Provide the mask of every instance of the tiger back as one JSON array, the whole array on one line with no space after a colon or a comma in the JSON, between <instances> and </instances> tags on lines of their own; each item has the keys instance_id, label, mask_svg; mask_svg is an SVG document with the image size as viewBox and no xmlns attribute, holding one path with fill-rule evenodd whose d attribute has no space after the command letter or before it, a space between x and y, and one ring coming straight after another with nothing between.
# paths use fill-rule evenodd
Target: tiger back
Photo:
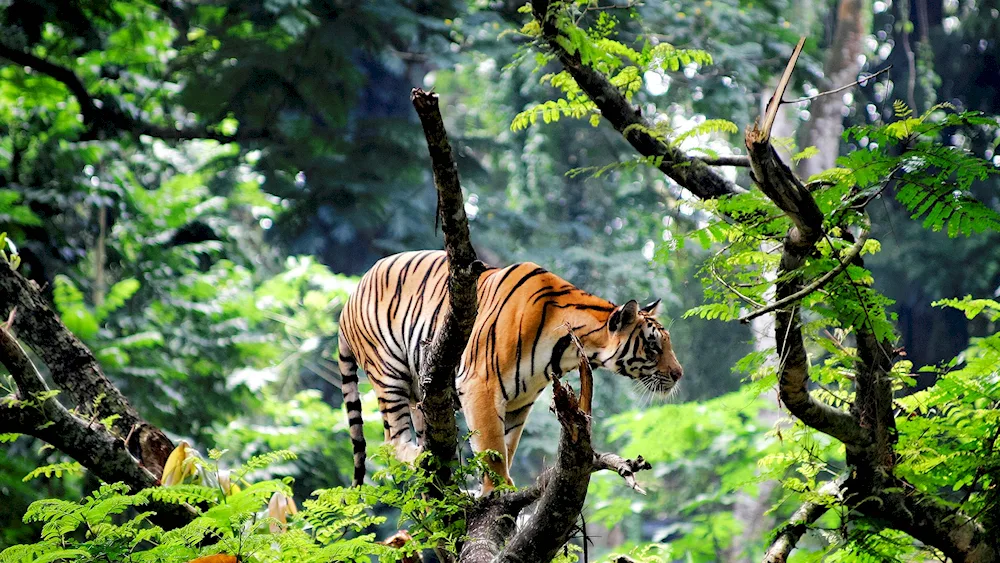
<instances>
[{"instance_id":1,"label":"tiger back","mask_svg":"<svg viewBox=\"0 0 1000 563\"><path fill-rule=\"evenodd\" d=\"M488 463L510 484L509 468L531 407L551 378L574 369L579 363L570 332L578 337L593 367L607 367L638 382L655 394L668 394L684 373L672 350L669 334L655 318L656 301L641 310L635 300L619 306L583 291L534 263L521 263L502 268L489 268L479 276L477 291L479 303L477 318L456 374L456 386L475 452L494 450L501 455ZM425 352L424 343L430 342L450 311L447 296L448 260L444 251L403 252L378 261L363 277L342 310L340 322L339 359L354 455L354 485L360 484L364 478L365 449L358 382L358 367L364 370L376 393L387 442L393 443L397 458L411 462L420 452L424 424L417 404L422 400L417 377ZM495 485L484 477L483 493Z\"/></svg>"}]
</instances>

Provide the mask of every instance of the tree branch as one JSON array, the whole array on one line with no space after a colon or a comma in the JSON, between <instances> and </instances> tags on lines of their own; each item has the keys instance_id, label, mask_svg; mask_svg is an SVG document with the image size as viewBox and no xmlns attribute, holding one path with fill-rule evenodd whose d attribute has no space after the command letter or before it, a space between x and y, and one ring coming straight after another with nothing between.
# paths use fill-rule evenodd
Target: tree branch
<instances>
[{"instance_id":1,"label":"tree branch","mask_svg":"<svg viewBox=\"0 0 1000 563\"><path fill-rule=\"evenodd\" d=\"M0 259L0 317L8 317L13 309L17 309L12 328L35 352L44 361L55 384L80 409L94 409L97 416L101 418L118 415L112 424L113 431L121 438L130 436L128 447L157 478L162 472L163 465L174 447L163 432L143 419L105 375L90 350L64 326L59 317L46 303L37 285L22 276Z\"/></svg>"},{"instance_id":2,"label":"tree branch","mask_svg":"<svg viewBox=\"0 0 1000 563\"><path fill-rule=\"evenodd\" d=\"M29 358L5 325L0 327L0 362L5 366L12 377L17 387L17 399L24 401L49 391L48 387Z\"/></svg>"},{"instance_id":3,"label":"tree branch","mask_svg":"<svg viewBox=\"0 0 1000 563\"><path fill-rule=\"evenodd\" d=\"M524 563L551 560L559 549L569 540L582 509L594 464L594 457L589 429L589 418L580 408L576 397L572 390L555 379L553 383L553 405L562 428L555 464L539 499L535 514L512 538L496 558L496 563Z\"/></svg>"},{"instance_id":4,"label":"tree branch","mask_svg":"<svg viewBox=\"0 0 1000 563\"><path fill-rule=\"evenodd\" d=\"M33 436L46 442L71 457L103 481L110 483L123 482L135 491L157 486L159 480L129 452L124 441L105 429L101 423L93 424L70 412L52 396L40 395L49 389L22 347L6 328L0 328L0 361L12 376L18 387L17 397L0 398L0 429ZM190 510L174 504L154 503L157 513L154 519L162 526L169 528L185 525L195 516Z\"/></svg>"},{"instance_id":5,"label":"tree branch","mask_svg":"<svg viewBox=\"0 0 1000 563\"><path fill-rule=\"evenodd\" d=\"M811 524L828 511L829 506L812 502L805 502L793 514L785 525L781 528L764 556L763 563L785 563L789 555ZM847 477L842 476L825 484L817 491L821 494L826 495L840 496L841 488Z\"/></svg>"},{"instance_id":6,"label":"tree branch","mask_svg":"<svg viewBox=\"0 0 1000 563\"><path fill-rule=\"evenodd\" d=\"M99 105L79 76L70 69L56 64L30 53L8 47L0 42L0 57L22 66L31 68L64 84L73 96L77 99L86 129L78 140L85 141L96 140L122 133L127 133L137 137L144 135L168 141L201 140L215 140L221 143L242 142L275 138L275 133L266 129L238 130L233 134L225 134L207 127L177 129L150 123L124 113L116 103L106 103ZM170 4L164 1L165 6Z\"/></svg>"},{"instance_id":7,"label":"tree branch","mask_svg":"<svg viewBox=\"0 0 1000 563\"><path fill-rule=\"evenodd\" d=\"M858 241L851 247L837 266L796 292L778 301L740 317L739 322L746 323L758 317L783 308L802 299L812 293L820 289L846 269L850 264L860 253L868 239L868 233L864 232L860 237Z\"/></svg>"},{"instance_id":8,"label":"tree branch","mask_svg":"<svg viewBox=\"0 0 1000 563\"><path fill-rule=\"evenodd\" d=\"M524 563L550 560L568 540L574 530L585 500L590 474L602 470L615 470L636 492L645 493L635 482L635 472L652 468L641 456L633 460L613 454L592 452L590 441L589 416L570 388L555 380L553 384L553 406L561 425L560 441L555 465L540 474L532 485L504 495L492 495L480 500L468 516L468 534L471 539L464 544L460 558L460 563ZM536 501L540 502L534 516L515 534L514 522L522 510Z\"/></svg>"},{"instance_id":9,"label":"tree branch","mask_svg":"<svg viewBox=\"0 0 1000 563\"><path fill-rule=\"evenodd\" d=\"M458 402L455 387L455 373L469 339L478 311L477 288L478 277L484 270L472 246L457 167L440 112L437 95L415 88L411 94L411 100L421 121L429 149L438 196L438 207L449 265L449 309L444 323L437 332L420 366L421 410L425 421L424 448L433 455L429 463L438 483L442 485L451 481L451 464L455 461L458 439L455 411Z\"/></svg>"},{"instance_id":10,"label":"tree branch","mask_svg":"<svg viewBox=\"0 0 1000 563\"><path fill-rule=\"evenodd\" d=\"M986 563L1000 560L1000 550L995 532L988 531L975 519L935 498L916 489L910 484L900 479L892 479L879 483L877 490L872 490L872 482L863 475L851 476L845 484L844 493L847 504L860 513L877 520L891 523L891 527L903 531L922 543L938 548L955 563Z\"/></svg>"},{"instance_id":11,"label":"tree branch","mask_svg":"<svg viewBox=\"0 0 1000 563\"><path fill-rule=\"evenodd\" d=\"M558 23L562 19L567 19L559 3L546 0L531 0L533 15L540 25L542 35L548 46L580 87L601 111L602 116L610 122L641 155L655 157L664 157L659 169L680 185L702 199L711 199L739 192L739 188L712 169L701 159L691 158L678 148L671 146L650 134L652 126L603 73L583 63L577 53L571 54L561 46L560 41L568 39L559 30Z\"/></svg>"},{"instance_id":12,"label":"tree branch","mask_svg":"<svg viewBox=\"0 0 1000 563\"><path fill-rule=\"evenodd\" d=\"M794 296L802 290L801 268L823 233L823 215L810 193L779 157L769 141L771 116L779 105L796 59L803 43L801 39L783 75L783 80L769 102L763 126L754 125L747 130L745 138L755 179L762 192L778 206L793 222L784 240L776 287L776 302L794 302ZM849 445L867 444L869 440L867 433L852 415L816 400L808 391L809 363L804 344L798 307L776 310L775 334L779 359L779 392L782 400L791 413L808 425Z\"/></svg>"},{"instance_id":13,"label":"tree branch","mask_svg":"<svg viewBox=\"0 0 1000 563\"><path fill-rule=\"evenodd\" d=\"M14 63L24 67L29 67L51 77L65 85L77 100L81 108L84 123L88 128L88 133L96 130L101 121L99 109L81 79L70 69L57 65L28 52L24 52L9 47L0 42L0 57L7 59Z\"/></svg>"},{"instance_id":14,"label":"tree branch","mask_svg":"<svg viewBox=\"0 0 1000 563\"><path fill-rule=\"evenodd\" d=\"M748 157L744 155L728 155L711 158L707 157L697 157L692 160L698 160L710 166L750 167L750 162Z\"/></svg>"}]
</instances>

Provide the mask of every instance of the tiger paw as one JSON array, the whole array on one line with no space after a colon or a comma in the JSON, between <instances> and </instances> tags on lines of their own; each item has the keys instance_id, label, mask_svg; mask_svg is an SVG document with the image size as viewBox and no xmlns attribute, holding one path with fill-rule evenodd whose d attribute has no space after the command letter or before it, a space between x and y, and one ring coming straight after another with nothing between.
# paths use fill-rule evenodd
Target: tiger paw
<instances>
[{"instance_id":1,"label":"tiger paw","mask_svg":"<svg viewBox=\"0 0 1000 563\"><path fill-rule=\"evenodd\" d=\"M423 447L408 442L404 443L395 444L395 457L402 462L410 464L414 463L417 457L423 452Z\"/></svg>"}]
</instances>

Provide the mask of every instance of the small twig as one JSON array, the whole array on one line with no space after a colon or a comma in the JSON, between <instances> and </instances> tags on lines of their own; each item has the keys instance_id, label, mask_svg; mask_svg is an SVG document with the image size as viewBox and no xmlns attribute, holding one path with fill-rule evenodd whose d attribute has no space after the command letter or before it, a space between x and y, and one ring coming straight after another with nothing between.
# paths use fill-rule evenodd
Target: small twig
<instances>
[{"instance_id":1,"label":"small twig","mask_svg":"<svg viewBox=\"0 0 1000 563\"><path fill-rule=\"evenodd\" d=\"M866 82L888 71L893 67L890 65L885 68L874 73L866 76L846 85L827 91L822 92L809 96L802 97L794 100L781 100L779 104L793 104L812 100L823 96L835 94L853 87L857 85L861 85Z\"/></svg>"},{"instance_id":2,"label":"small twig","mask_svg":"<svg viewBox=\"0 0 1000 563\"><path fill-rule=\"evenodd\" d=\"M649 470L653 468L641 455L634 459L627 459L617 455L609 453L595 453L594 462L595 471L604 470L614 470L621 476L632 489L641 494L645 495L646 491L636 483L635 473L642 470Z\"/></svg>"},{"instance_id":3,"label":"small twig","mask_svg":"<svg viewBox=\"0 0 1000 563\"><path fill-rule=\"evenodd\" d=\"M804 45L806 38L802 36L795 48L780 79L775 91L770 100L767 107L763 123L759 130L758 143L764 143L769 140L772 126L780 106L783 95L789 84L794 67Z\"/></svg>"},{"instance_id":4,"label":"small twig","mask_svg":"<svg viewBox=\"0 0 1000 563\"><path fill-rule=\"evenodd\" d=\"M749 157L744 155L727 155L710 158L706 157L702 158L694 158L694 160L699 160L707 165L714 166L750 167Z\"/></svg>"},{"instance_id":5,"label":"small twig","mask_svg":"<svg viewBox=\"0 0 1000 563\"><path fill-rule=\"evenodd\" d=\"M716 280L730 291L743 300L755 307L761 307L764 306L755 300L744 295L734 287L723 279L721 275L719 275L715 268L714 264L710 264L709 268L710 272Z\"/></svg>"},{"instance_id":6,"label":"small twig","mask_svg":"<svg viewBox=\"0 0 1000 563\"><path fill-rule=\"evenodd\" d=\"M739 318L739 322L746 323L753 319L773 311L781 309L803 298L824 286L847 268L850 264L861 252L868 237L868 232L863 232L838 265L798 291L782 299Z\"/></svg>"}]
</instances>

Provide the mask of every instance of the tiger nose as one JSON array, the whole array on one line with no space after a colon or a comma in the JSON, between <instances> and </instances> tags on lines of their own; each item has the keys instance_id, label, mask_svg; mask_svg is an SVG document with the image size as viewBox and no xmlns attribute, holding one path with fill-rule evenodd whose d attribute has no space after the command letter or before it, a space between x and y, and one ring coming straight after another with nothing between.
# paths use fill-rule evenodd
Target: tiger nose
<instances>
[{"instance_id":1,"label":"tiger nose","mask_svg":"<svg viewBox=\"0 0 1000 563\"><path fill-rule=\"evenodd\" d=\"M670 374L673 380L676 381L682 378L683 374L683 368L679 366L670 370Z\"/></svg>"}]
</instances>

